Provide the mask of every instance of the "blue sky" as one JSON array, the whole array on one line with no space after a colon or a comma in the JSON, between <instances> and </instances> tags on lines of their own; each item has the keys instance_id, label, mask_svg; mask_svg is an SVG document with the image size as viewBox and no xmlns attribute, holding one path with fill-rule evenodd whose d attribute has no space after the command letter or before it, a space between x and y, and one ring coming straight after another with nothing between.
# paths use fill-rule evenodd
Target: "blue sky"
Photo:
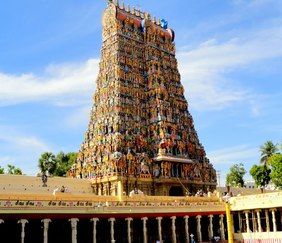
<instances>
[{"instance_id":1,"label":"blue sky","mask_svg":"<svg viewBox=\"0 0 282 243\"><path fill-rule=\"evenodd\" d=\"M209 158L222 175L222 185L226 173L232 164L242 162L248 171L251 165L259 161L259 146L267 140L282 142L282 1L274 0L186 0L162 1L148 0L138 1L134 0L125 2L150 12L157 17L167 19L171 28L176 31L177 56L185 92L200 140L205 147ZM0 13L0 166L11 163L21 167L26 174L35 174L37 170L37 161L40 154L45 151L77 151L82 141L87 124L97 75L101 44L101 17L106 1L44 0L11 0L1 4Z\"/></svg>"}]
</instances>

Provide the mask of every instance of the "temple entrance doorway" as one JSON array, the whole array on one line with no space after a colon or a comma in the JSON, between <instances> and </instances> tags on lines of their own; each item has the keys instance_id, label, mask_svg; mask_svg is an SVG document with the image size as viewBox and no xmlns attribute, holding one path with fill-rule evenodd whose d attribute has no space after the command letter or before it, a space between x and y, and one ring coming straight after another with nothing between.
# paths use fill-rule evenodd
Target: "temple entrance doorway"
<instances>
[{"instance_id":1,"label":"temple entrance doorway","mask_svg":"<svg viewBox=\"0 0 282 243\"><path fill-rule=\"evenodd\" d=\"M184 196L183 189L181 186L172 186L169 191L169 196Z\"/></svg>"}]
</instances>

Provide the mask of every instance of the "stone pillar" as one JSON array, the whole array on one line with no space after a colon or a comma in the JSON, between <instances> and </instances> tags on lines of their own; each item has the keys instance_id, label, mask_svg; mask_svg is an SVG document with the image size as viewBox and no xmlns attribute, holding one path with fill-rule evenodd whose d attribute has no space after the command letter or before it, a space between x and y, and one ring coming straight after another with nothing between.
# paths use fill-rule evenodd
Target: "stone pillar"
<instances>
[{"instance_id":1,"label":"stone pillar","mask_svg":"<svg viewBox=\"0 0 282 243\"><path fill-rule=\"evenodd\" d=\"M257 232L257 223L256 223L254 210L251 211L252 218L253 232Z\"/></svg>"},{"instance_id":2,"label":"stone pillar","mask_svg":"<svg viewBox=\"0 0 282 243\"><path fill-rule=\"evenodd\" d=\"M80 220L77 218L73 218L69 219L69 220L71 224L72 234L72 243L77 243L77 222Z\"/></svg>"},{"instance_id":3,"label":"stone pillar","mask_svg":"<svg viewBox=\"0 0 282 243\"><path fill-rule=\"evenodd\" d=\"M110 228L111 226L110 231L111 239L111 243L115 243L114 234L114 226L115 218L109 218L108 220L110 223Z\"/></svg>"},{"instance_id":4,"label":"stone pillar","mask_svg":"<svg viewBox=\"0 0 282 243\"><path fill-rule=\"evenodd\" d=\"M171 221L172 225L171 223L172 238L172 241L173 243L177 243L176 230L175 222L176 220L176 216L172 216L171 218L172 222Z\"/></svg>"},{"instance_id":5,"label":"stone pillar","mask_svg":"<svg viewBox=\"0 0 282 243\"><path fill-rule=\"evenodd\" d=\"M220 230L220 234L221 240L225 240L225 233L224 220L224 216L222 213L220 216L219 214L220 221L219 219Z\"/></svg>"},{"instance_id":6,"label":"stone pillar","mask_svg":"<svg viewBox=\"0 0 282 243\"><path fill-rule=\"evenodd\" d=\"M52 221L49 219L44 219L40 221L43 223L43 241L44 243L48 243L48 235L49 223Z\"/></svg>"},{"instance_id":7,"label":"stone pillar","mask_svg":"<svg viewBox=\"0 0 282 243\"><path fill-rule=\"evenodd\" d=\"M185 224L185 235L186 243L190 243L189 230L189 216L184 216Z\"/></svg>"},{"instance_id":8,"label":"stone pillar","mask_svg":"<svg viewBox=\"0 0 282 243\"><path fill-rule=\"evenodd\" d=\"M209 228L208 229L209 237L210 241L213 237L213 215L208 215L209 219Z\"/></svg>"},{"instance_id":9,"label":"stone pillar","mask_svg":"<svg viewBox=\"0 0 282 243\"><path fill-rule=\"evenodd\" d=\"M28 222L28 220L24 219L22 219L20 220L16 223L21 224L21 243L24 243L25 235L25 226Z\"/></svg>"},{"instance_id":10,"label":"stone pillar","mask_svg":"<svg viewBox=\"0 0 282 243\"><path fill-rule=\"evenodd\" d=\"M260 214L260 210L256 210L257 217L258 231L261 232L262 232L261 219Z\"/></svg>"},{"instance_id":11,"label":"stone pillar","mask_svg":"<svg viewBox=\"0 0 282 243\"><path fill-rule=\"evenodd\" d=\"M162 238L162 226L161 225L162 217L158 217L156 218L158 222L158 231L159 239L160 243L163 243Z\"/></svg>"},{"instance_id":12,"label":"stone pillar","mask_svg":"<svg viewBox=\"0 0 282 243\"><path fill-rule=\"evenodd\" d=\"M196 217L197 221L197 240L198 242L202 242L202 238L201 225L201 215L197 215Z\"/></svg>"},{"instance_id":13,"label":"stone pillar","mask_svg":"<svg viewBox=\"0 0 282 243\"><path fill-rule=\"evenodd\" d=\"M267 209L265 209L265 213L266 223L266 231L269 232L270 232L270 227L269 218L269 214Z\"/></svg>"},{"instance_id":14,"label":"stone pillar","mask_svg":"<svg viewBox=\"0 0 282 243\"><path fill-rule=\"evenodd\" d=\"M129 218L131 217L125 219L127 222L127 234L128 238L127 236L128 240L128 243L131 243L132 242L131 233L131 221L133 221L133 218Z\"/></svg>"},{"instance_id":15,"label":"stone pillar","mask_svg":"<svg viewBox=\"0 0 282 243\"><path fill-rule=\"evenodd\" d=\"M143 221L143 243L147 243L148 242L147 237L147 228L146 223L148 219L147 217L144 217L140 219Z\"/></svg>"},{"instance_id":16,"label":"stone pillar","mask_svg":"<svg viewBox=\"0 0 282 243\"><path fill-rule=\"evenodd\" d=\"M246 223L247 230L246 228L248 234L249 232L250 234L250 230L249 217L249 212L247 211L243 212L245 213Z\"/></svg>"},{"instance_id":17,"label":"stone pillar","mask_svg":"<svg viewBox=\"0 0 282 243\"><path fill-rule=\"evenodd\" d=\"M239 232L242 232L242 220L241 213L242 212L238 211L238 216L239 228Z\"/></svg>"},{"instance_id":18,"label":"stone pillar","mask_svg":"<svg viewBox=\"0 0 282 243\"><path fill-rule=\"evenodd\" d=\"M277 232L277 228L276 221L275 213L276 209L270 209L270 210L272 214L272 218L273 228L273 232Z\"/></svg>"},{"instance_id":19,"label":"stone pillar","mask_svg":"<svg viewBox=\"0 0 282 243\"><path fill-rule=\"evenodd\" d=\"M96 231L97 222L100 220L97 218L93 218L89 220L92 222L93 222L93 243L97 243L97 237L96 239L97 233L97 229Z\"/></svg>"}]
</instances>

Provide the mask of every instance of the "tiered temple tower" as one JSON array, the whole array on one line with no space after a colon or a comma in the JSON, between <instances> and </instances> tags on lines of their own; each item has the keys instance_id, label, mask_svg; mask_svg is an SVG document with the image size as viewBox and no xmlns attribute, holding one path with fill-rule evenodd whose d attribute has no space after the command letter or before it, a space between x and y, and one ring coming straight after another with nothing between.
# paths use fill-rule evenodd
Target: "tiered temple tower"
<instances>
[{"instance_id":1,"label":"tiered temple tower","mask_svg":"<svg viewBox=\"0 0 282 243\"><path fill-rule=\"evenodd\" d=\"M184 195L189 192L193 193L201 188L205 191L214 189L216 185L216 173L206 156L204 148L200 143L184 95L184 89L181 83L175 55L174 33L165 20L157 20L149 15L133 8L120 6L118 1L109 1L103 16L103 43L101 53L100 70L97 81L97 87L93 98L94 102L91 112L90 122L76 162L69 174L75 177L92 178L94 192L100 195L117 195L119 190L127 194L134 189L138 189L148 195Z\"/></svg>"}]
</instances>

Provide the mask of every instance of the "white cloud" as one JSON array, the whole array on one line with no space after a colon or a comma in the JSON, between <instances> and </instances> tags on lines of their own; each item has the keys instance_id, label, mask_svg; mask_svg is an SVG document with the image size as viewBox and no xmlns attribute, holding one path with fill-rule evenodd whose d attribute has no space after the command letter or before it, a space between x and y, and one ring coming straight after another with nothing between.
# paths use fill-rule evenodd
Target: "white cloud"
<instances>
[{"instance_id":1,"label":"white cloud","mask_svg":"<svg viewBox=\"0 0 282 243\"><path fill-rule=\"evenodd\" d=\"M42 75L28 74L17 75L0 73L0 106L4 106L26 102L35 101L46 101L58 105L70 105L81 104L88 102L94 87L95 82L98 72L98 66L99 60L95 59L90 59L85 62L76 64L72 64L52 65L48 66Z\"/></svg>"},{"instance_id":2,"label":"white cloud","mask_svg":"<svg viewBox=\"0 0 282 243\"><path fill-rule=\"evenodd\" d=\"M259 149L256 147L254 148L247 145L239 145L237 146L231 147L217 150L213 151L207 152L208 157L214 165L231 165L237 163L255 162L253 160L259 156Z\"/></svg>"},{"instance_id":3,"label":"white cloud","mask_svg":"<svg viewBox=\"0 0 282 243\"><path fill-rule=\"evenodd\" d=\"M0 143L1 149L0 166L4 166L4 167L8 164L13 164L21 168L24 173L30 174L34 174L37 166L36 163L41 153L47 151L52 151L52 148L46 142L34 135L27 134L17 129L10 126L0 126Z\"/></svg>"},{"instance_id":4,"label":"white cloud","mask_svg":"<svg viewBox=\"0 0 282 243\"><path fill-rule=\"evenodd\" d=\"M261 31L257 33L253 33L241 38L235 38L223 43L219 43L214 39L205 42L201 44L195 49L189 50L183 49L177 54L179 62L180 70L182 77L182 82L194 107L200 109L221 109L226 107L235 103L246 102L251 108L254 114L258 114L255 98L258 99L257 94L254 94L252 90L245 88L246 86L235 81L228 79L228 74L236 70L246 68L258 62L265 60L282 56L282 27L277 27Z\"/></svg>"},{"instance_id":5,"label":"white cloud","mask_svg":"<svg viewBox=\"0 0 282 243\"><path fill-rule=\"evenodd\" d=\"M91 108L90 105L88 106L84 106L77 108L79 109L74 109L72 113L66 118L64 123L68 126L72 128L72 127L85 126L90 117L90 112Z\"/></svg>"}]
</instances>

